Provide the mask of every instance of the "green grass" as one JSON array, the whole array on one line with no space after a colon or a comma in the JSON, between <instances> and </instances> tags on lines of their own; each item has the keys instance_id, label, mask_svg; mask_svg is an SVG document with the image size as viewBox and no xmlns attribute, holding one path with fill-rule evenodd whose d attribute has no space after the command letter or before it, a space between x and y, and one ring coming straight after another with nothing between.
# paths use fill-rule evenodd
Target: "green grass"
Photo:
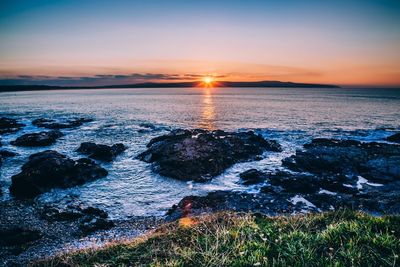
<instances>
[{"instance_id":1,"label":"green grass","mask_svg":"<svg viewBox=\"0 0 400 267\"><path fill-rule=\"evenodd\" d=\"M344 210L335 212L309 215L283 217L262 217L249 214L220 213L194 218L195 224L183 227L182 223L176 222L164 225L146 236L129 242L112 244L100 249L92 250L84 250L35 263L38 266L221 266L400 266L400 216L394 216L374 217L363 213Z\"/></svg>"}]
</instances>

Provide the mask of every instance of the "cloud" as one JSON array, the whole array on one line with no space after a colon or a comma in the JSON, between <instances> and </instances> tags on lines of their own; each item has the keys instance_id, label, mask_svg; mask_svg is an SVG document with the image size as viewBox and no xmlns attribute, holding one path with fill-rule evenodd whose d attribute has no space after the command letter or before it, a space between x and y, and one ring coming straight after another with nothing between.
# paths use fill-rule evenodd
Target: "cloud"
<instances>
[{"instance_id":1,"label":"cloud","mask_svg":"<svg viewBox=\"0 0 400 267\"><path fill-rule=\"evenodd\" d=\"M0 79L0 85L40 85L63 86L100 86L141 83L146 82L181 81L195 81L200 79L206 75L199 74L174 74L152 73L133 73L129 74L98 74L91 76L80 76L76 77L72 76L50 76L40 75L36 76L32 75L26 75L6 76ZM216 78L226 77L224 75L215 75Z\"/></svg>"}]
</instances>

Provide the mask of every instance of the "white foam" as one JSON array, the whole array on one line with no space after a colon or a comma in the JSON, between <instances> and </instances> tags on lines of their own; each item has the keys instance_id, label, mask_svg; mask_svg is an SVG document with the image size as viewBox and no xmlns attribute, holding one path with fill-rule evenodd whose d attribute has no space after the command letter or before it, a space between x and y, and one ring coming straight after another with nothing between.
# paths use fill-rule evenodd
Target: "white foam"
<instances>
[{"instance_id":1,"label":"white foam","mask_svg":"<svg viewBox=\"0 0 400 267\"><path fill-rule=\"evenodd\" d=\"M188 189L192 190L193 188L193 182L192 181L188 181L187 183Z\"/></svg>"},{"instance_id":2,"label":"white foam","mask_svg":"<svg viewBox=\"0 0 400 267\"><path fill-rule=\"evenodd\" d=\"M353 186L349 184L343 184L343 186L351 188L353 188Z\"/></svg>"},{"instance_id":3,"label":"white foam","mask_svg":"<svg viewBox=\"0 0 400 267\"><path fill-rule=\"evenodd\" d=\"M318 193L321 194L333 195L337 195L337 193L329 191L324 189L320 189Z\"/></svg>"},{"instance_id":4,"label":"white foam","mask_svg":"<svg viewBox=\"0 0 400 267\"><path fill-rule=\"evenodd\" d=\"M292 197L290 200L291 203L295 205L298 203L304 203L307 207L308 208L316 208L316 206L312 203L303 197L299 195L295 195L297 196Z\"/></svg>"},{"instance_id":5,"label":"white foam","mask_svg":"<svg viewBox=\"0 0 400 267\"><path fill-rule=\"evenodd\" d=\"M358 176L357 186L356 186L358 190L361 190L363 188L362 184L366 184L371 186L380 187L378 186L383 186L383 184L373 183L369 182L368 180L361 176Z\"/></svg>"}]
</instances>

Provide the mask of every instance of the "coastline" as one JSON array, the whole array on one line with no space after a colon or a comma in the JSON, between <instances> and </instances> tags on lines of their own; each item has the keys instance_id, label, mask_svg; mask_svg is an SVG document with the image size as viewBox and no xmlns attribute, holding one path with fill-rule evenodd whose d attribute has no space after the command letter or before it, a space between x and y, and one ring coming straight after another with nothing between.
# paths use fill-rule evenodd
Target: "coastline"
<instances>
[{"instance_id":1,"label":"coastline","mask_svg":"<svg viewBox=\"0 0 400 267\"><path fill-rule=\"evenodd\" d=\"M0 92L38 91L47 90L66 90L89 89L120 89L127 88L125 89L134 88L195 88L204 87L203 83L198 81L196 82L184 82L162 83L149 83L127 84L116 85L98 86L61 86L39 85L0 85ZM222 82L217 82L212 86L217 88L220 87L245 88L268 88L272 87L285 88L339 88L341 87L336 85L322 84L300 83L273 81L244 82L232 82L220 81Z\"/></svg>"},{"instance_id":2,"label":"coastline","mask_svg":"<svg viewBox=\"0 0 400 267\"><path fill-rule=\"evenodd\" d=\"M300 94L274 93L251 89L251 93L243 94L246 90L226 90L220 95L172 95L172 97L134 94L130 98L124 93L114 99L116 106L107 106L111 99L101 94L84 94L85 107L70 105L76 101L73 93L54 94L56 105L48 104L52 98L43 97L33 101L22 94L16 96L4 110L2 121L1 146L2 173L1 190L3 194L0 208L4 211L0 216L2 238L9 243L0 245L0 262L24 264L33 260L47 258L63 252L105 246L110 243L130 241L164 227L165 223L191 222L191 219L227 211L248 216L284 216L288 218L303 214L324 214L345 209L364 212L376 217L399 214L400 185L398 178L399 147L397 117L387 116L395 112L395 106L377 105L376 110L386 115L366 124L353 109L343 113L342 121L334 120L324 123L324 117L310 117L311 123L305 125L299 108L295 113L303 124L294 124L299 120L294 117L289 121L281 121L279 129L272 129L262 120L282 114L282 109L270 116L265 115L277 102L298 99ZM321 113L332 105L352 100L371 108L371 94L347 94L325 93L330 90L317 90L310 101L307 96L296 102L299 107L312 105L321 99ZM237 116L236 112L221 112L221 104L229 102L232 111L233 94L238 100L245 99L252 108L256 99L263 108L266 104L270 109L260 109L253 113L244 113L241 123L230 119L232 127L219 128L228 117L220 118L220 114ZM181 106L181 98L190 103L184 108L191 108L197 102L200 108L188 119L173 110L173 117L158 118L170 110L171 99L176 99ZM168 105L152 117L153 105L148 102L153 98ZM42 183L42 178L54 170L53 176L58 178L54 184ZM199 120L210 126L208 130L195 128ZM396 94L389 98L383 93L381 99L391 99L392 104L397 102ZM30 114L25 114L26 107L37 107ZM196 123L186 124L181 118ZM358 128L348 126L355 123Z\"/></svg>"}]
</instances>

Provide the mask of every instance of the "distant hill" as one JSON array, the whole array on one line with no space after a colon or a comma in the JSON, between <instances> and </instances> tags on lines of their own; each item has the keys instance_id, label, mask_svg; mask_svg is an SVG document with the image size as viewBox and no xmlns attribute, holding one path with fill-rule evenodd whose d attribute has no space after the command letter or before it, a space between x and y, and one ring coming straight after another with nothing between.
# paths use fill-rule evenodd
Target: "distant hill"
<instances>
[{"instance_id":1,"label":"distant hill","mask_svg":"<svg viewBox=\"0 0 400 267\"><path fill-rule=\"evenodd\" d=\"M68 86L58 86L36 85L0 85L0 92L20 91L43 90L52 90L75 89L94 89L117 88L180 88L201 87L201 82L176 82L174 83L147 83L129 84L119 85L97 86L76 86L72 87ZM303 83L272 81L242 82L237 82L222 81L218 82L215 82L213 86L216 87L269 87L292 88L341 88L336 85L323 84Z\"/></svg>"}]
</instances>

